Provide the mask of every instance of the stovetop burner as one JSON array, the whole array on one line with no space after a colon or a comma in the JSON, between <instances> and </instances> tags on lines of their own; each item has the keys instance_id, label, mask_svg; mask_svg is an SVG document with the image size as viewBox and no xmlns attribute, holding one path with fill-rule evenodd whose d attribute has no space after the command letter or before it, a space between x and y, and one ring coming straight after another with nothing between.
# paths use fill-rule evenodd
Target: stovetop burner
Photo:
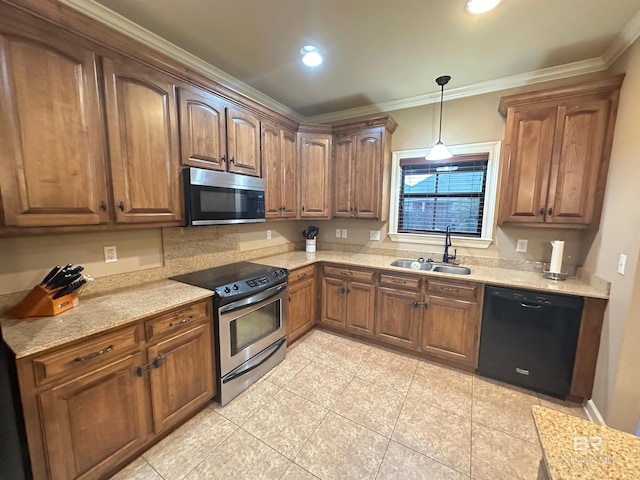
<instances>
[{"instance_id":1,"label":"stovetop burner","mask_svg":"<svg viewBox=\"0 0 640 480\"><path fill-rule=\"evenodd\" d=\"M258 292L275 285L286 282L289 273L287 269L247 262L238 262L218 267L212 268L171 277L171 279L214 291L216 297L228 299L245 296L254 292Z\"/></svg>"}]
</instances>

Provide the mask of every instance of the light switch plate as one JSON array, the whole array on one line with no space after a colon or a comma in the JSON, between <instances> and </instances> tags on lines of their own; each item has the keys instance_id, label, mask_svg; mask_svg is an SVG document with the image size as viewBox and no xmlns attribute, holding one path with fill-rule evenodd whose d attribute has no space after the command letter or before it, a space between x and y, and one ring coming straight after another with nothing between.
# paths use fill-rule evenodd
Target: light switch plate
<instances>
[{"instance_id":1,"label":"light switch plate","mask_svg":"<svg viewBox=\"0 0 640 480\"><path fill-rule=\"evenodd\" d=\"M271 230L267 230L266 233L266 237L267 239L271 239L272 237L272 232Z\"/></svg>"},{"instance_id":2,"label":"light switch plate","mask_svg":"<svg viewBox=\"0 0 640 480\"><path fill-rule=\"evenodd\" d=\"M342 238L347 238L347 229L343 229L341 230Z\"/></svg>"},{"instance_id":3,"label":"light switch plate","mask_svg":"<svg viewBox=\"0 0 640 480\"><path fill-rule=\"evenodd\" d=\"M528 248L528 240L524 239L518 239L517 242L516 248L516 252L526 253Z\"/></svg>"},{"instance_id":4,"label":"light switch plate","mask_svg":"<svg viewBox=\"0 0 640 480\"><path fill-rule=\"evenodd\" d=\"M624 275L625 271L626 265L627 256L624 254L620 254L619 256L619 260L618 264L617 271L619 274Z\"/></svg>"},{"instance_id":5,"label":"light switch plate","mask_svg":"<svg viewBox=\"0 0 640 480\"><path fill-rule=\"evenodd\" d=\"M370 240L373 241L379 241L380 239L380 231L378 230L370 230Z\"/></svg>"},{"instance_id":6,"label":"light switch plate","mask_svg":"<svg viewBox=\"0 0 640 480\"><path fill-rule=\"evenodd\" d=\"M336 229L336 238L341 238L341 229Z\"/></svg>"}]
</instances>

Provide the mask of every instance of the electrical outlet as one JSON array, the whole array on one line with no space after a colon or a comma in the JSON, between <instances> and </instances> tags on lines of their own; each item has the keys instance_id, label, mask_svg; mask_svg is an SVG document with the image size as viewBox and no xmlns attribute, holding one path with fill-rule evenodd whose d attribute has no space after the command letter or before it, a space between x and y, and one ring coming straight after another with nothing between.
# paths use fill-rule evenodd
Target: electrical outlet
<instances>
[{"instance_id":1,"label":"electrical outlet","mask_svg":"<svg viewBox=\"0 0 640 480\"><path fill-rule=\"evenodd\" d=\"M373 241L380 240L380 231L378 230L370 230L370 240Z\"/></svg>"},{"instance_id":2,"label":"electrical outlet","mask_svg":"<svg viewBox=\"0 0 640 480\"><path fill-rule=\"evenodd\" d=\"M343 229L341 230L342 238L347 238L347 229Z\"/></svg>"},{"instance_id":3,"label":"electrical outlet","mask_svg":"<svg viewBox=\"0 0 640 480\"><path fill-rule=\"evenodd\" d=\"M624 254L620 254L619 256L619 260L617 269L617 273L624 275L625 271L626 265L627 256Z\"/></svg>"},{"instance_id":4,"label":"electrical outlet","mask_svg":"<svg viewBox=\"0 0 640 480\"><path fill-rule=\"evenodd\" d=\"M267 230L266 233L266 237L267 239L271 239L272 237L272 232L271 230Z\"/></svg>"},{"instance_id":5,"label":"electrical outlet","mask_svg":"<svg viewBox=\"0 0 640 480\"><path fill-rule=\"evenodd\" d=\"M118 260L117 255L117 251L116 246L105 246L104 249L104 262L107 263L115 262Z\"/></svg>"},{"instance_id":6,"label":"electrical outlet","mask_svg":"<svg viewBox=\"0 0 640 480\"><path fill-rule=\"evenodd\" d=\"M341 238L341 229L336 229L336 238Z\"/></svg>"},{"instance_id":7,"label":"electrical outlet","mask_svg":"<svg viewBox=\"0 0 640 480\"><path fill-rule=\"evenodd\" d=\"M516 252L526 253L528 248L528 240L524 239L518 239L517 242L516 248Z\"/></svg>"}]
</instances>

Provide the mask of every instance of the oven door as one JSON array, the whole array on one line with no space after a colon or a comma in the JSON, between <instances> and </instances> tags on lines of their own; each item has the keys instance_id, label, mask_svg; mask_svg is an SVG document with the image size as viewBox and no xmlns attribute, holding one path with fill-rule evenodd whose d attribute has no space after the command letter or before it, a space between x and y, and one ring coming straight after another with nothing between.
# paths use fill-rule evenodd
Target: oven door
<instances>
[{"instance_id":1,"label":"oven door","mask_svg":"<svg viewBox=\"0 0 640 480\"><path fill-rule=\"evenodd\" d=\"M222 377L286 336L287 284L283 283L218 308L217 315L219 324L220 358L220 368Z\"/></svg>"}]
</instances>

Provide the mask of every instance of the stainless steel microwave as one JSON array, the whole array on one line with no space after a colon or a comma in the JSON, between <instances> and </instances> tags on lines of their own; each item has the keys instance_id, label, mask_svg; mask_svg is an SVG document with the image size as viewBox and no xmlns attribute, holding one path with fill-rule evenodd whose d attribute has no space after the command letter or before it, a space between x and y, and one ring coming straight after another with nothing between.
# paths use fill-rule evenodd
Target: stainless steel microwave
<instances>
[{"instance_id":1,"label":"stainless steel microwave","mask_svg":"<svg viewBox=\"0 0 640 480\"><path fill-rule=\"evenodd\" d=\"M261 178L190 167L183 169L185 217L186 225L209 225L265 222L265 191L264 180Z\"/></svg>"}]
</instances>

